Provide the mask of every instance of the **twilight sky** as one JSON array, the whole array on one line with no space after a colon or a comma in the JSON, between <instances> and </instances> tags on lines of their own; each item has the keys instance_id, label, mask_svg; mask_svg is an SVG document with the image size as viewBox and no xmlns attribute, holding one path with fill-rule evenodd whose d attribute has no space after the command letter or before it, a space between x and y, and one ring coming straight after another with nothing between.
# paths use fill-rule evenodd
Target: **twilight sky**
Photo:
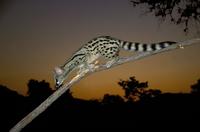
<instances>
[{"instance_id":1,"label":"twilight sky","mask_svg":"<svg viewBox=\"0 0 200 132\"><path fill-rule=\"evenodd\" d=\"M29 79L45 80L51 83L52 88L54 84L53 81L52 70L55 66L63 64L70 56L74 52L82 45L91 39L100 35L109 35L123 40L132 41L144 42L148 43L169 40L176 41L180 41L194 38L198 36L195 31L191 31L187 36L183 33L183 26L176 26L169 22L160 23L153 15L142 15L144 9L140 8L133 8L129 0L22 0L18 1L16 0L7 5L5 9L1 10L0 17L0 58L1 62L0 67L0 83L22 94L26 94L27 90L27 84ZM75 97L88 99L101 97L106 93L123 95L123 92L117 83L120 79L124 80L131 76L135 76L139 81L149 81L149 88L158 88L164 92L190 92L190 85L195 83L200 77L200 63L199 59L200 53L200 43L182 50L177 50L161 54L143 59L139 61L125 64L109 70L96 73L84 79L72 87L72 92ZM197 27L190 25L195 29Z\"/></svg>"}]
</instances>

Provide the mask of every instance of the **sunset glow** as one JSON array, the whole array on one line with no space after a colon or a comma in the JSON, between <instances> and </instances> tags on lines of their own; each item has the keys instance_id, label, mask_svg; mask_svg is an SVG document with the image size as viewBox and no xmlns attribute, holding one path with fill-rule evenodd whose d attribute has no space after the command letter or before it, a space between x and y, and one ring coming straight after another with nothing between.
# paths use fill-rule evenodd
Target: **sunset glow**
<instances>
[{"instance_id":1,"label":"sunset glow","mask_svg":"<svg viewBox=\"0 0 200 132\"><path fill-rule=\"evenodd\" d=\"M52 73L53 68L64 63L70 56L75 51L81 46L93 38L102 35L107 35L129 41L135 41L149 43L169 40L170 41L181 41L198 37L192 30L187 36L183 32L181 26L176 26L169 22L159 23L158 19L150 15L142 15L142 9L137 8L133 8L129 1L115 0L103 0L99 1L95 0L82 0L52 1L54 0L45 1L35 0L25 1L12 2L1 15L0 20L0 57L1 61L0 70L0 84L4 85L20 93L25 95L27 91L27 84L29 79L44 80L50 82L52 89L54 85ZM125 80L134 75L139 81L149 81L149 88L154 88L159 89L164 92L190 92L190 86L200 78L200 63L199 59L200 53L200 43L182 50L176 50L150 57L134 62L125 64L109 70L96 73L87 77L74 86L73 85L72 92L75 97L87 99L96 98L101 98L105 93L109 93L123 95L123 91L117 83L121 79Z\"/></svg>"}]
</instances>

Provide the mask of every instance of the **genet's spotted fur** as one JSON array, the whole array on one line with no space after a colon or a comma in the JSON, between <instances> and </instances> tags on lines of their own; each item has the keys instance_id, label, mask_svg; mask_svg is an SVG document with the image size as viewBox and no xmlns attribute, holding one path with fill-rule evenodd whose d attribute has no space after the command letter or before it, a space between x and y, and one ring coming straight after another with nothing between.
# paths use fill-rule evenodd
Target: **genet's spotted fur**
<instances>
[{"instance_id":1,"label":"genet's spotted fur","mask_svg":"<svg viewBox=\"0 0 200 132\"><path fill-rule=\"evenodd\" d=\"M97 59L102 56L103 57L107 60L107 66L109 67L117 61L119 57L119 52L121 49L133 51L137 51L142 52L159 50L169 46L170 45L176 43L176 42L167 41L163 42L155 43L151 44L147 44L135 42L131 42L125 41L108 36L102 36L95 38L90 41L81 47L78 51L74 53L70 59L63 65L59 67L56 67L54 71L54 76L55 82L57 87L59 87L67 77L68 74L73 70L77 68L83 69L86 68L90 68L90 65Z\"/></svg>"}]
</instances>

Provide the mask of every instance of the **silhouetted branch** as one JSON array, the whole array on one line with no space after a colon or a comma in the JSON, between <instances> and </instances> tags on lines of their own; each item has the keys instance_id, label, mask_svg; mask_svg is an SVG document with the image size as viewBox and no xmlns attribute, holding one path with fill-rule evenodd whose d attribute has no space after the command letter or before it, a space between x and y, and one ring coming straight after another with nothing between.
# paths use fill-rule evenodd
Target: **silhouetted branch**
<instances>
[{"instance_id":1,"label":"silhouetted branch","mask_svg":"<svg viewBox=\"0 0 200 132\"><path fill-rule=\"evenodd\" d=\"M131 61L136 61L140 59L160 53L173 50L176 49L182 48L193 44L199 42L200 42L200 38L196 38L198 39L194 39L186 41L180 42L174 45L172 45L164 49L157 51L146 52L131 56L130 57L120 58L119 61L114 64L110 67L107 67L107 65L103 64L97 66L93 66L93 69L86 69L79 74L74 77L70 82L66 84L61 87L50 96L42 103L35 109L25 117L13 127L10 131L11 132L18 132L22 129L27 125L40 114L46 110L50 105L64 93L74 84L76 83L83 78L92 73L108 69Z\"/></svg>"}]
</instances>

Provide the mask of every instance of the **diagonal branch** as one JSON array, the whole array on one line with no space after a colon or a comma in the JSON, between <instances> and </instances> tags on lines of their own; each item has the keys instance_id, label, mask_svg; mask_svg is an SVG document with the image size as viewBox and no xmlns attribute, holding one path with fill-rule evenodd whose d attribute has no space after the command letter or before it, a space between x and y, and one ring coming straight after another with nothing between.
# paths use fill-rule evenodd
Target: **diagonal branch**
<instances>
[{"instance_id":1,"label":"diagonal branch","mask_svg":"<svg viewBox=\"0 0 200 132\"><path fill-rule=\"evenodd\" d=\"M127 57L121 58L114 64L110 67L108 68L107 65L103 64L98 66L99 67L94 67L94 69L92 70L87 69L82 72L74 77L75 78L72 78L70 82L64 85L56 91L43 102L36 108L20 121L12 128L11 127L10 132L18 132L22 129L27 125L40 114L46 110L50 105L64 93L73 85L79 81L83 78L95 72L96 72L108 69L113 67L116 66L123 64L127 62L134 61L138 61L136 60L142 59L146 57L158 54L164 52L170 51L176 49L184 48L184 47L192 45L192 44L200 42L200 38L196 38L198 39L186 40L188 41L179 42L166 48L157 51L145 52L139 53L139 54Z\"/></svg>"}]
</instances>

